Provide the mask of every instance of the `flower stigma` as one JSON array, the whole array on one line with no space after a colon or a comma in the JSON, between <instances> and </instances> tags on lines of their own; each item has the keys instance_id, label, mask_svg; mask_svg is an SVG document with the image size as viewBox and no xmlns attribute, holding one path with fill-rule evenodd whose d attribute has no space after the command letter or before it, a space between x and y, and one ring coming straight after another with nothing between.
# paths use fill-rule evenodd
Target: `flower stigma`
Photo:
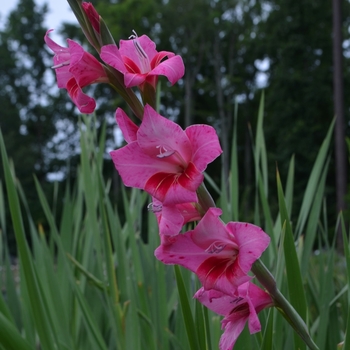
<instances>
[{"instance_id":1,"label":"flower stigma","mask_svg":"<svg viewBox=\"0 0 350 350\"><path fill-rule=\"evenodd\" d=\"M226 244L222 242L218 241L216 241L214 242L204 251L210 254L217 254L221 252L226 246Z\"/></svg>"},{"instance_id":2,"label":"flower stigma","mask_svg":"<svg viewBox=\"0 0 350 350\"><path fill-rule=\"evenodd\" d=\"M71 63L70 62L69 60L66 61L61 63L53 66L50 68L55 69L60 68L66 66L67 66Z\"/></svg>"},{"instance_id":3,"label":"flower stigma","mask_svg":"<svg viewBox=\"0 0 350 350\"><path fill-rule=\"evenodd\" d=\"M159 154L156 156L159 158L169 157L170 156L176 152L173 150L169 150L164 146L159 145L155 147L158 149L159 149Z\"/></svg>"},{"instance_id":4,"label":"flower stigma","mask_svg":"<svg viewBox=\"0 0 350 350\"><path fill-rule=\"evenodd\" d=\"M162 205L160 204L155 204L152 202L147 205L148 212L149 211L150 211L154 213L159 212L163 211L162 210Z\"/></svg>"}]
</instances>

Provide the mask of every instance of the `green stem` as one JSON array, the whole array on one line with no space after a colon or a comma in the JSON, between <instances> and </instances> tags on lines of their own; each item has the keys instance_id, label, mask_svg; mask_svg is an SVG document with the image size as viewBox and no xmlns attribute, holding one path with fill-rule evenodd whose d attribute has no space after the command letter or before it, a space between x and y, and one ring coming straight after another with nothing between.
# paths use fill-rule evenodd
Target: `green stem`
<instances>
[{"instance_id":1,"label":"green stem","mask_svg":"<svg viewBox=\"0 0 350 350\"><path fill-rule=\"evenodd\" d=\"M200 206L204 212L203 215L207 212L209 208L214 207L216 207L215 203L213 199L207 189L204 184L204 182L202 182L202 183L197 190L198 202L200 205Z\"/></svg>"},{"instance_id":2,"label":"green stem","mask_svg":"<svg viewBox=\"0 0 350 350\"><path fill-rule=\"evenodd\" d=\"M263 285L268 292L272 298L277 309L290 324L296 332L311 350L319 350L319 349L312 339L309 333L306 325L304 321L288 301L278 289L274 278L270 272L262 262L259 258L252 266L252 271L261 284Z\"/></svg>"}]
</instances>

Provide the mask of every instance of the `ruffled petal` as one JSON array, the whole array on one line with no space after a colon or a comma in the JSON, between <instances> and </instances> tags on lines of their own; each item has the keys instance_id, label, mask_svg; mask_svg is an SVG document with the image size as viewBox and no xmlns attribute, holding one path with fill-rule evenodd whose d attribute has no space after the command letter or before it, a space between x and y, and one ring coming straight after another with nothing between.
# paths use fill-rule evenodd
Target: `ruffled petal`
<instances>
[{"instance_id":1,"label":"ruffled petal","mask_svg":"<svg viewBox=\"0 0 350 350\"><path fill-rule=\"evenodd\" d=\"M185 70L183 61L181 57L182 56L177 55L175 56L163 61L157 66L149 73L149 76L156 75L165 75L172 85L176 83L177 81L183 77Z\"/></svg>"},{"instance_id":2,"label":"ruffled petal","mask_svg":"<svg viewBox=\"0 0 350 350\"><path fill-rule=\"evenodd\" d=\"M120 54L127 57L133 61L140 67L141 67L140 57L140 53L137 50L135 46L134 40L138 40L139 44L148 57L148 60L151 61L153 57L157 54L156 47L155 43L147 36L145 35L141 35L143 36L136 38L138 39L120 40L119 46Z\"/></svg>"},{"instance_id":3,"label":"ruffled petal","mask_svg":"<svg viewBox=\"0 0 350 350\"><path fill-rule=\"evenodd\" d=\"M181 234L171 237L169 243L166 241L158 247L155 251L155 255L157 259L161 261L165 264L178 264L194 272L196 271L203 258L202 256L203 252L198 246L194 244L190 237L191 231L189 231L188 234Z\"/></svg>"},{"instance_id":4,"label":"ruffled petal","mask_svg":"<svg viewBox=\"0 0 350 350\"><path fill-rule=\"evenodd\" d=\"M72 100L78 108L81 113L93 113L96 107L96 103L94 99L84 94L74 77L67 82L66 88Z\"/></svg>"},{"instance_id":5,"label":"ruffled petal","mask_svg":"<svg viewBox=\"0 0 350 350\"><path fill-rule=\"evenodd\" d=\"M132 122L128 116L126 114L120 107L116 111L116 119L117 123L123 134L124 138L127 143L132 143L130 142L136 141L137 137L136 134L138 130L138 126Z\"/></svg>"},{"instance_id":6,"label":"ruffled petal","mask_svg":"<svg viewBox=\"0 0 350 350\"><path fill-rule=\"evenodd\" d=\"M157 53L156 49L156 45L147 35L143 35L138 38L138 39L140 43L143 50L144 50L148 57L149 61L152 61L154 57Z\"/></svg>"},{"instance_id":7,"label":"ruffled petal","mask_svg":"<svg viewBox=\"0 0 350 350\"><path fill-rule=\"evenodd\" d=\"M170 58L175 56L175 54L171 52L166 51L162 51L158 53L157 53L153 58L150 63L151 69L153 69L157 66L166 58Z\"/></svg>"},{"instance_id":8,"label":"ruffled petal","mask_svg":"<svg viewBox=\"0 0 350 350\"><path fill-rule=\"evenodd\" d=\"M130 87L138 86L145 82L146 78L147 78L147 74L138 74L126 72L125 74L124 72L124 83L127 88L132 88Z\"/></svg>"},{"instance_id":9,"label":"ruffled petal","mask_svg":"<svg viewBox=\"0 0 350 350\"><path fill-rule=\"evenodd\" d=\"M178 181L179 185L191 191L195 192L204 180L204 175L200 172L198 170L192 162L189 162L188 166L187 167L183 173L178 177Z\"/></svg>"},{"instance_id":10,"label":"ruffled petal","mask_svg":"<svg viewBox=\"0 0 350 350\"><path fill-rule=\"evenodd\" d=\"M124 64L120 51L116 45L112 44L108 45L106 45L101 48L101 51L100 56L103 61L117 70L122 73L126 73L128 71L127 70Z\"/></svg>"},{"instance_id":11,"label":"ruffled petal","mask_svg":"<svg viewBox=\"0 0 350 350\"><path fill-rule=\"evenodd\" d=\"M68 39L69 48L71 56L70 62L70 66L69 70L74 76L78 83L82 88L95 82L109 81L101 63L92 55L84 50L82 46L72 40Z\"/></svg>"},{"instance_id":12,"label":"ruffled petal","mask_svg":"<svg viewBox=\"0 0 350 350\"><path fill-rule=\"evenodd\" d=\"M65 61L70 58L69 49L61 46L55 42L49 37L49 33L53 31L53 29L51 29L47 31L44 37L44 40L45 42L48 46L55 54L57 58L61 60L61 62L54 63L57 64Z\"/></svg>"},{"instance_id":13,"label":"ruffled petal","mask_svg":"<svg viewBox=\"0 0 350 350\"><path fill-rule=\"evenodd\" d=\"M232 350L239 336L242 332L245 326L245 324L249 314L249 312L242 312L240 317L238 314L234 319L230 320L230 322L225 322L225 318L222 322L222 327L225 329L223 334L220 339L219 344L219 349L222 350Z\"/></svg>"},{"instance_id":14,"label":"ruffled petal","mask_svg":"<svg viewBox=\"0 0 350 350\"><path fill-rule=\"evenodd\" d=\"M180 212L176 207L177 206L163 206L161 211L157 213L156 214L158 220L159 226L159 233L162 235L178 235L184 223L184 219Z\"/></svg>"},{"instance_id":15,"label":"ruffled petal","mask_svg":"<svg viewBox=\"0 0 350 350\"><path fill-rule=\"evenodd\" d=\"M239 251L238 262L241 269L246 273L250 270L253 263L260 257L263 252L268 246L270 241L270 237L259 227L252 224L239 222L231 222L227 224L228 230L233 234L236 239L237 243L239 247Z\"/></svg>"},{"instance_id":16,"label":"ruffled petal","mask_svg":"<svg viewBox=\"0 0 350 350\"><path fill-rule=\"evenodd\" d=\"M207 165L217 158L222 152L219 140L216 132L214 128L207 125L201 124L199 125L193 125L186 128L185 132L189 139L192 145L192 149L193 153L192 158L193 163L195 164L199 171L203 172L206 169Z\"/></svg>"},{"instance_id":17,"label":"ruffled petal","mask_svg":"<svg viewBox=\"0 0 350 350\"><path fill-rule=\"evenodd\" d=\"M138 132L138 142L141 148L147 153L157 156L161 150L178 152L176 155L172 156L176 164L182 163L185 168L191 159L192 151L192 146L186 134L179 125L161 116L150 106L146 104L144 111L144 118ZM172 162L171 156L166 158L161 158L166 162Z\"/></svg>"},{"instance_id":18,"label":"ruffled petal","mask_svg":"<svg viewBox=\"0 0 350 350\"><path fill-rule=\"evenodd\" d=\"M196 192L182 186L178 182L176 177L176 180L168 190L162 201L164 205L172 205L184 203L194 202L198 202L198 198Z\"/></svg>"},{"instance_id":19,"label":"ruffled petal","mask_svg":"<svg viewBox=\"0 0 350 350\"><path fill-rule=\"evenodd\" d=\"M150 156L141 150L137 142L132 142L127 145L117 150L110 152L113 162L121 177L125 185L129 187L134 187L142 189L145 189L146 183L152 176L164 170L170 173L174 170L172 164L165 164L161 161Z\"/></svg>"},{"instance_id":20,"label":"ruffled petal","mask_svg":"<svg viewBox=\"0 0 350 350\"><path fill-rule=\"evenodd\" d=\"M222 213L222 210L219 208L210 208L203 217L196 227L192 236L193 242L204 250L206 250L214 242L218 241L223 242L230 244L232 243L228 233L224 224L219 217Z\"/></svg>"}]
</instances>

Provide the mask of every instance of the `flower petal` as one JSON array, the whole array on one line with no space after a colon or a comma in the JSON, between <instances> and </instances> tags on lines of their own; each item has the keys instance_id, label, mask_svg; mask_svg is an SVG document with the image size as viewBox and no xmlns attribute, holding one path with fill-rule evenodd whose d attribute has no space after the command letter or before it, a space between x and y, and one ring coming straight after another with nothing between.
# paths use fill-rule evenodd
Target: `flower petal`
<instances>
[{"instance_id":1,"label":"flower petal","mask_svg":"<svg viewBox=\"0 0 350 350\"><path fill-rule=\"evenodd\" d=\"M211 310L220 315L225 316L232 308L232 296L224 294L223 292L212 289L210 290L205 290L202 286L195 294L194 296L198 301Z\"/></svg>"},{"instance_id":2,"label":"flower petal","mask_svg":"<svg viewBox=\"0 0 350 350\"><path fill-rule=\"evenodd\" d=\"M84 94L74 77L73 77L67 82L66 87L68 92L72 100L78 108L81 113L93 113L96 107L96 103L94 99Z\"/></svg>"},{"instance_id":3,"label":"flower petal","mask_svg":"<svg viewBox=\"0 0 350 350\"><path fill-rule=\"evenodd\" d=\"M225 226L219 218L223 211L219 208L210 208L203 217L196 227L192 236L193 242L204 250L206 250L213 242L218 241L224 241L228 239L228 234L226 230ZM228 240L229 244L231 242Z\"/></svg>"},{"instance_id":4,"label":"flower petal","mask_svg":"<svg viewBox=\"0 0 350 350\"><path fill-rule=\"evenodd\" d=\"M82 88L95 82L108 81L107 75L106 74L101 63L92 55L84 50L82 46L72 40L68 39L67 41L68 43L71 57L70 60L70 66L69 71L73 74L76 79L78 83Z\"/></svg>"},{"instance_id":5,"label":"flower petal","mask_svg":"<svg viewBox=\"0 0 350 350\"><path fill-rule=\"evenodd\" d=\"M143 121L139 129L137 136L140 147L147 153L151 155L158 155L161 147L167 151L172 150L177 152L176 157L180 157L176 162L178 165L181 161L185 167L191 159L192 147L188 137L179 125L161 116L150 106L145 105ZM168 157L166 161L171 161Z\"/></svg>"},{"instance_id":6,"label":"flower petal","mask_svg":"<svg viewBox=\"0 0 350 350\"><path fill-rule=\"evenodd\" d=\"M103 61L114 68L122 73L126 73L128 71L127 70L124 64L120 51L116 45L112 44L108 45L106 45L101 48L101 51L100 56Z\"/></svg>"},{"instance_id":7,"label":"flower petal","mask_svg":"<svg viewBox=\"0 0 350 350\"><path fill-rule=\"evenodd\" d=\"M57 84L59 88L66 88L67 82L71 79L73 75L69 72L69 68L70 56L69 48L63 47L54 42L49 36L49 32L53 31L52 29L47 31L44 38L45 42L48 46L55 54L53 59L54 63L54 67L59 65L64 64L63 66L55 69L57 80Z\"/></svg>"},{"instance_id":8,"label":"flower petal","mask_svg":"<svg viewBox=\"0 0 350 350\"><path fill-rule=\"evenodd\" d=\"M203 125L193 125L186 128L185 131L192 145L192 149L193 153L192 160L194 164L195 164L199 171L203 172L206 168L208 164L218 157L222 152L217 134L214 128L210 126L201 124Z\"/></svg>"},{"instance_id":9,"label":"flower petal","mask_svg":"<svg viewBox=\"0 0 350 350\"><path fill-rule=\"evenodd\" d=\"M124 72L124 83L127 88L128 88L140 85L146 80L147 76L147 74L143 74L133 73L126 72L125 74Z\"/></svg>"},{"instance_id":10,"label":"flower petal","mask_svg":"<svg viewBox=\"0 0 350 350\"><path fill-rule=\"evenodd\" d=\"M203 260L203 250L194 244L190 236L193 231L190 231L185 234L180 234L176 236L173 236L169 243L166 241L162 244L155 250L155 254L156 258L166 264L178 264L194 272L196 271L198 266Z\"/></svg>"},{"instance_id":11,"label":"flower petal","mask_svg":"<svg viewBox=\"0 0 350 350\"><path fill-rule=\"evenodd\" d=\"M184 217L182 216L180 212L175 205L173 206L164 206L163 204L162 210L156 214L158 220L159 226L159 233L162 235L177 235L180 231L184 223Z\"/></svg>"},{"instance_id":12,"label":"flower petal","mask_svg":"<svg viewBox=\"0 0 350 350\"><path fill-rule=\"evenodd\" d=\"M183 61L181 57L182 56L177 55L175 56L170 58L164 61L163 61L150 72L149 71L149 76L159 75L163 75L166 76L172 85L176 83L179 79L181 79L184 75L185 70Z\"/></svg>"},{"instance_id":13,"label":"flower petal","mask_svg":"<svg viewBox=\"0 0 350 350\"><path fill-rule=\"evenodd\" d=\"M232 264L232 258L224 258L217 256L211 256L204 260L202 264L200 265L196 271L196 273L203 286L207 290L214 289L219 290L232 296L238 286L251 280L251 277L249 276L240 269L234 268L234 264Z\"/></svg>"},{"instance_id":14,"label":"flower petal","mask_svg":"<svg viewBox=\"0 0 350 350\"><path fill-rule=\"evenodd\" d=\"M150 62L152 61L154 57L157 53L156 49L156 45L154 41L152 41L147 35L143 35L139 37L138 38L139 42L142 48L145 52L147 55Z\"/></svg>"},{"instance_id":15,"label":"flower petal","mask_svg":"<svg viewBox=\"0 0 350 350\"><path fill-rule=\"evenodd\" d=\"M175 54L171 52L165 51L160 51L162 52L158 52L153 58L150 63L151 68L153 69L157 66L166 58L170 58L175 56Z\"/></svg>"},{"instance_id":16,"label":"flower petal","mask_svg":"<svg viewBox=\"0 0 350 350\"><path fill-rule=\"evenodd\" d=\"M172 173L158 172L148 179L143 189L160 201L165 205L174 205L180 203L192 202L196 202L198 198L195 192L181 186L178 182L178 175Z\"/></svg>"},{"instance_id":17,"label":"flower petal","mask_svg":"<svg viewBox=\"0 0 350 350\"><path fill-rule=\"evenodd\" d=\"M188 166L187 167L183 173L178 177L178 182L182 187L194 192L196 191L203 181L204 179L204 175L200 172L198 170L192 162L189 162Z\"/></svg>"},{"instance_id":18,"label":"flower petal","mask_svg":"<svg viewBox=\"0 0 350 350\"><path fill-rule=\"evenodd\" d=\"M227 322L222 321L222 326L225 330L219 341L219 349L222 350L232 350L239 336L242 332L249 314L248 312L242 312L240 316L237 315L236 319L226 323Z\"/></svg>"},{"instance_id":19,"label":"flower petal","mask_svg":"<svg viewBox=\"0 0 350 350\"><path fill-rule=\"evenodd\" d=\"M110 152L113 162L121 177L125 185L129 187L134 187L144 189L147 181L153 176L163 170L167 170L171 174L174 170L172 164L164 164L164 162L145 153L141 150L137 142L132 142L127 145L117 150Z\"/></svg>"},{"instance_id":20,"label":"flower petal","mask_svg":"<svg viewBox=\"0 0 350 350\"><path fill-rule=\"evenodd\" d=\"M53 29L51 29L47 31L44 37L44 40L45 42L48 46L55 54L57 59L59 59L60 62L54 63L56 64L60 63L63 61L65 61L70 58L69 49L61 46L55 42L49 37L49 33L53 31Z\"/></svg>"},{"instance_id":21,"label":"flower petal","mask_svg":"<svg viewBox=\"0 0 350 350\"><path fill-rule=\"evenodd\" d=\"M234 235L237 241L239 248L238 264L242 270L246 273L250 270L253 263L260 257L263 252L268 246L270 241L270 237L259 227L252 224L239 222L231 222L227 224L228 230Z\"/></svg>"},{"instance_id":22,"label":"flower petal","mask_svg":"<svg viewBox=\"0 0 350 350\"><path fill-rule=\"evenodd\" d=\"M142 35L142 36L135 39L124 40L120 40L119 47L120 54L127 57L136 63L141 68L140 55L135 46L134 40L138 40L139 44L148 57L148 60L151 61L157 52L155 48L156 46L154 42L146 35Z\"/></svg>"},{"instance_id":23,"label":"flower petal","mask_svg":"<svg viewBox=\"0 0 350 350\"><path fill-rule=\"evenodd\" d=\"M128 116L126 114L120 107L116 111L116 119L117 123L123 134L124 138L127 143L131 143L132 141L136 141L137 137L136 134L138 130L138 126L132 122Z\"/></svg>"}]
</instances>

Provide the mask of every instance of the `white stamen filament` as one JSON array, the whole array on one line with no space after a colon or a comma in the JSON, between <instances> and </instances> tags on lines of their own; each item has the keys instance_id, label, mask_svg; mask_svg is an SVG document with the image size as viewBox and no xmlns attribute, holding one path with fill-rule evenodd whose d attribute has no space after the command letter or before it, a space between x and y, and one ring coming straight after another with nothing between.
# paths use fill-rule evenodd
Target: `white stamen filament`
<instances>
[{"instance_id":1,"label":"white stamen filament","mask_svg":"<svg viewBox=\"0 0 350 350\"><path fill-rule=\"evenodd\" d=\"M226 246L226 244L222 242L218 241L216 241L214 242L204 251L210 254L214 254L215 253L217 254L221 252Z\"/></svg>"},{"instance_id":2,"label":"white stamen filament","mask_svg":"<svg viewBox=\"0 0 350 350\"><path fill-rule=\"evenodd\" d=\"M173 150L169 150L163 146L159 145L155 147L158 149L159 149L159 154L156 156L159 158L163 158L168 157L175 153L175 151Z\"/></svg>"},{"instance_id":3,"label":"white stamen filament","mask_svg":"<svg viewBox=\"0 0 350 350\"><path fill-rule=\"evenodd\" d=\"M139 58L140 60L142 71L142 73L146 73L150 71L151 69L149 60L148 56L144 50L143 49L139 41L138 35L137 34L135 30L132 30L133 34L129 36L129 39L132 39Z\"/></svg>"},{"instance_id":4,"label":"white stamen filament","mask_svg":"<svg viewBox=\"0 0 350 350\"><path fill-rule=\"evenodd\" d=\"M68 61L63 62L59 64L55 65L50 68L54 69L61 68L61 67L68 66L70 63L69 59Z\"/></svg>"},{"instance_id":5,"label":"white stamen filament","mask_svg":"<svg viewBox=\"0 0 350 350\"><path fill-rule=\"evenodd\" d=\"M148 211L152 211L153 213L160 212L162 209L162 205L160 204L155 204L152 202L148 204L147 207Z\"/></svg>"},{"instance_id":6,"label":"white stamen filament","mask_svg":"<svg viewBox=\"0 0 350 350\"><path fill-rule=\"evenodd\" d=\"M185 161L179 152L169 148L169 149L166 147L162 145L159 145L155 147L158 149L159 149L159 154L156 156L159 158L164 158L169 157L173 155L177 158L180 164L183 169L186 169L188 164Z\"/></svg>"}]
</instances>

